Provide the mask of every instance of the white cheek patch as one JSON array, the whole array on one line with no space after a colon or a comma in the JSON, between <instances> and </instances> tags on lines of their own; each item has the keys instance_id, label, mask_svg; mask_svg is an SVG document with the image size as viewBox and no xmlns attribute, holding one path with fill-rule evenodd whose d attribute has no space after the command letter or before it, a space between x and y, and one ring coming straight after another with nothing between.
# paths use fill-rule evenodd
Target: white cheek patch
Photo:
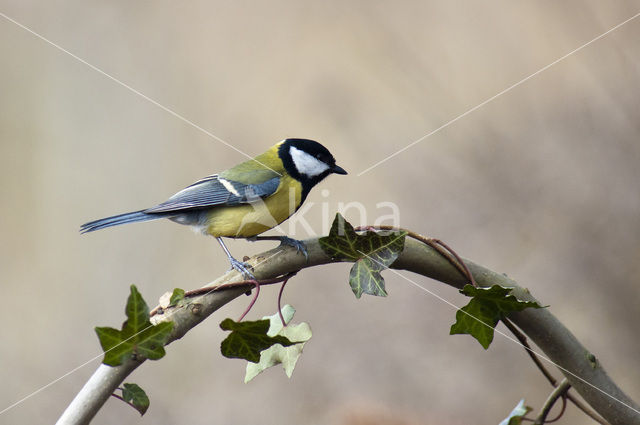
<instances>
[{"instance_id":1,"label":"white cheek patch","mask_svg":"<svg viewBox=\"0 0 640 425\"><path fill-rule=\"evenodd\" d=\"M329 169L329 166L325 163L317 159L311 155L295 147L291 146L290 149L290 154L294 164L299 173L311 177L317 176Z\"/></svg>"}]
</instances>

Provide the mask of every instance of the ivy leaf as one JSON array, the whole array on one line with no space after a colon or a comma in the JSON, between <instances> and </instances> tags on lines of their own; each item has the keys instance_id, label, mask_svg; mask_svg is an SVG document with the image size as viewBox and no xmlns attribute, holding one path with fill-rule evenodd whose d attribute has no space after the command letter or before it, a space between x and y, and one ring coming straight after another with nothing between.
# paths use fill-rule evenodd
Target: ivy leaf
<instances>
[{"instance_id":1,"label":"ivy leaf","mask_svg":"<svg viewBox=\"0 0 640 425\"><path fill-rule=\"evenodd\" d=\"M380 272L386 268L368 258L363 258L356 261L350 270L349 281L351 288L357 298L360 298L363 293L379 296L387 296L384 280Z\"/></svg>"},{"instance_id":2,"label":"ivy leaf","mask_svg":"<svg viewBox=\"0 0 640 425\"><path fill-rule=\"evenodd\" d=\"M109 327L96 327L95 329L104 352L103 363L112 366L120 365L127 359L133 357L155 360L162 358L165 354L164 346L173 327L173 322L164 322L154 326L149 320L149 308L135 286L131 284L131 293L128 298L125 310L127 318L123 325L121 330Z\"/></svg>"},{"instance_id":3,"label":"ivy leaf","mask_svg":"<svg viewBox=\"0 0 640 425\"><path fill-rule=\"evenodd\" d=\"M143 389L134 383L124 383L122 390L122 396L123 400L131 405L143 416L149 408L150 402L148 397Z\"/></svg>"},{"instance_id":4,"label":"ivy leaf","mask_svg":"<svg viewBox=\"0 0 640 425\"><path fill-rule=\"evenodd\" d=\"M343 216L337 213L328 236L319 239L320 245L324 252L332 258L345 261L353 261L354 264L350 272L349 283L357 299L363 294L386 296L385 283L381 275L382 271L390 266L397 258L404 248L404 243L407 232L403 231L381 233L373 231L366 231L362 234L358 234L350 223L345 220Z\"/></svg>"},{"instance_id":5,"label":"ivy leaf","mask_svg":"<svg viewBox=\"0 0 640 425\"><path fill-rule=\"evenodd\" d=\"M179 288L175 288L170 298L169 302L169 306L175 306L181 301L184 299L185 293L184 289Z\"/></svg>"},{"instance_id":6,"label":"ivy leaf","mask_svg":"<svg viewBox=\"0 0 640 425\"><path fill-rule=\"evenodd\" d=\"M283 328L282 321L278 313L270 316L263 317L263 319L269 319L270 323L269 329L266 335L271 336L281 335L292 341L298 341L294 345L286 347L278 344L274 345L260 353L260 361L257 363L248 363L246 368L245 383L247 383L260 373L269 368L278 364L282 364L286 374L290 379L298 359L302 353L305 343L311 338L312 334L310 327L307 323L302 323L295 325L290 324L296 309L289 305L285 305L282 309L282 313L284 320L289 325Z\"/></svg>"},{"instance_id":7,"label":"ivy leaf","mask_svg":"<svg viewBox=\"0 0 640 425\"><path fill-rule=\"evenodd\" d=\"M156 325L152 325L148 327L136 337L137 339L134 348L134 353L138 356L151 360L157 360L163 357L166 353L164 349L164 346L173 327L173 322L163 322Z\"/></svg>"},{"instance_id":8,"label":"ivy leaf","mask_svg":"<svg viewBox=\"0 0 640 425\"><path fill-rule=\"evenodd\" d=\"M268 319L253 321L236 322L228 318L219 323L222 330L232 331L221 344L221 353L228 358L240 358L255 363L259 362L260 358L260 352L267 349L275 344L280 344L287 347L296 343L281 335L271 336L267 335L271 321Z\"/></svg>"},{"instance_id":9,"label":"ivy leaf","mask_svg":"<svg viewBox=\"0 0 640 425\"><path fill-rule=\"evenodd\" d=\"M528 413L533 410L531 407L524 405L524 399L522 399L509 415L508 417L501 421L499 425L521 425L523 421L524 416Z\"/></svg>"},{"instance_id":10,"label":"ivy leaf","mask_svg":"<svg viewBox=\"0 0 640 425\"><path fill-rule=\"evenodd\" d=\"M325 253L334 259L349 261L355 261L363 257L358 251L362 244L358 244L358 235L351 224L345 220L341 214L337 212L328 235L319 239L319 243Z\"/></svg>"},{"instance_id":11,"label":"ivy leaf","mask_svg":"<svg viewBox=\"0 0 640 425\"><path fill-rule=\"evenodd\" d=\"M133 352L133 345L129 342L123 342L123 338L121 336L121 331L110 327L96 327L94 332L96 332L105 355L104 356L103 363L111 366L116 366L121 364L128 358L132 356Z\"/></svg>"},{"instance_id":12,"label":"ivy leaf","mask_svg":"<svg viewBox=\"0 0 640 425\"><path fill-rule=\"evenodd\" d=\"M513 288L504 287L497 285L487 288L476 288L471 285L467 284L460 292L472 298L468 304L456 312L456 322L451 326L450 334L469 334L478 340L478 341L486 350L493 340L494 329L500 319L512 312L521 311L527 308L543 308L536 302L518 300L515 296L509 294Z\"/></svg>"},{"instance_id":13,"label":"ivy leaf","mask_svg":"<svg viewBox=\"0 0 640 425\"><path fill-rule=\"evenodd\" d=\"M145 329L146 327L151 325L149 318L149 308L134 284L130 286L131 293L127 301L125 312L127 319L123 325L121 333L122 337L127 338Z\"/></svg>"}]
</instances>

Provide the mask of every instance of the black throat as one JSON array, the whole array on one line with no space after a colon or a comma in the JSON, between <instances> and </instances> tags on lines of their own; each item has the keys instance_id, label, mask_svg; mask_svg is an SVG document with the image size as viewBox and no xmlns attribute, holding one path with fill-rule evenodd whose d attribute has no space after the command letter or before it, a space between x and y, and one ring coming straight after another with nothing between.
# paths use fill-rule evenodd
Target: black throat
<instances>
[{"instance_id":1,"label":"black throat","mask_svg":"<svg viewBox=\"0 0 640 425\"><path fill-rule=\"evenodd\" d=\"M305 139L291 138L284 141L279 147L278 154L283 163L285 170L295 179L301 183L302 187L302 194L300 207L313 187L333 172L329 169L318 175L314 176L310 176L300 173L297 169L290 153L290 148L294 147L311 155L326 163L330 166L335 165L335 160L326 148L316 141Z\"/></svg>"}]
</instances>

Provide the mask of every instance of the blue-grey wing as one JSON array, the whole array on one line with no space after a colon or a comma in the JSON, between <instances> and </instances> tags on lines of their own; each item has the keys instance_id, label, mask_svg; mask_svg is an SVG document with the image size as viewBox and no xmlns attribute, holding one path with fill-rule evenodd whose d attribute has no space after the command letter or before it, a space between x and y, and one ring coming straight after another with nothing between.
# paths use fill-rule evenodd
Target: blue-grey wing
<instances>
[{"instance_id":1,"label":"blue-grey wing","mask_svg":"<svg viewBox=\"0 0 640 425\"><path fill-rule=\"evenodd\" d=\"M256 184L246 184L223 178L217 175L212 175L197 182L177 193L166 201L158 205L143 211L146 213L158 213L198 209L223 205L230 206L243 204L247 204L258 198L264 198L273 194L278 188L280 181L279 177L275 177L262 183Z\"/></svg>"}]
</instances>

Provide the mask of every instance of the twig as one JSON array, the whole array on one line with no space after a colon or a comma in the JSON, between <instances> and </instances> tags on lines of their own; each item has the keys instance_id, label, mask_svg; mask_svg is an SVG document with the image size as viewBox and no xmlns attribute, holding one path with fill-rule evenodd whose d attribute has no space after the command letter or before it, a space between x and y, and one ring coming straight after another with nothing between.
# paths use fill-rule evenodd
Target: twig
<instances>
[{"instance_id":1,"label":"twig","mask_svg":"<svg viewBox=\"0 0 640 425\"><path fill-rule=\"evenodd\" d=\"M425 236L404 228L399 228L386 225L380 225L376 226L359 226L355 228L356 231L373 230L400 231L406 232L408 236L424 243L435 250L439 253L465 276L468 278L470 284L475 287L479 287L478 286L472 274L464 262L455 251L442 241L438 239Z\"/></svg>"},{"instance_id":2,"label":"twig","mask_svg":"<svg viewBox=\"0 0 640 425\"><path fill-rule=\"evenodd\" d=\"M505 325L514 335L519 341L525 349L525 351L529 356L541 372L547 379L554 388L557 384L557 381L551 374L548 370L541 362L538 357L533 351L530 346L527 339L508 318L503 318L502 321Z\"/></svg>"},{"instance_id":3,"label":"twig","mask_svg":"<svg viewBox=\"0 0 640 425\"><path fill-rule=\"evenodd\" d=\"M219 285L200 288L188 291L185 292L185 298L197 296L210 293L214 291L248 285L255 285L256 280L242 280L244 281L232 282ZM275 278L267 279L262 279L257 281L261 286L279 283L287 280L294 276L298 272L292 272Z\"/></svg>"},{"instance_id":4,"label":"twig","mask_svg":"<svg viewBox=\"0 0 640 425\"><path fill-rule=\"evenodd\" d=\"M534 422L534 425L542 425L546 423L546 419L550 411L556 402L558 398L563 397L566 392L568 391L571 386L568 380L565 377L560 383L551 393L545 402L542 409L540 413ZM558 417L552 421L548 422L552 422L558 419L564 412L564 406Z\"/></svg>"},{"instance_id":5,"label":"twig","mask_svg":"<svg viewBox=\"0 0 640 425\"><path fill-rule=\"evenodd\" d=\"M456 262L452 263L458 268L463 270L460 271L469 278L469 282L472 286L477 288L478 286L472 274L464 262L455 251L442 241L438 239L432 238L428 238L437 246L430 245L440 252L439 246L442 246L448 252L456 258ZM410 236L416 238L412 231Z\"/></svg>"},{"instance_id":6,"label":"twig","mask_svg":"<svg viewBox=\"0 0 640 425\"><path fill-rule=\"evenodd\" d=\"M237 321L237 322L241 322L251 309L257 300L260 293L260 283L256 280L252 280L248 282L252 282L255 286L256 291L255 294L247 308L245 310Z\"/></svg>"},{"instance_id":7,"label":"twig","mask_svg":"<svg viewBox=\"0 0 640 425\"><path fill-rule=\"evenodd\" d=\"M552 386L556 387L557 381L551 374L548 369L544 366L538 357L531 348L526 337L511 321L506 318L502 319L502 321L505 325L514 335L519 341L525 349L525 351L530 357L544 376L545 376ZM567 392L564 396L575 405L579 409L595 421L603 425L611 425L603 419L571 393Z\"/></svg>"},{"instance_id":8,"label":"twig","mask_svg":"<svg viewBox=\"0 0 640 425\"><path fill-rule=\"evenodd\" d=\"M133 408L137 410L138 410L137 406L130 402L125 400L124 398L120 396L115 393L112 393L111 396L120 400L127 404ZM120 389L119 387L118 389Z\"/></svg>"},{"instance_id":9,"label":"twig","mask_svg":"<svg viewBox=\"0 0 640 425\"><path fill-rule=\"evenodd\" d=\"M562 406L560 411L557 416L553 419L547 420L544 423L546 424L553 423L559 420L563 415L566 409L567 403L566 399L567 401L566 392L562 397L561 396Z\"/></svg>"},{"instance_id":10,"label":"twig","mask_svg":"<svg viewBox=\"0 0 640 425\"><path fill-rule=\"evenodd\" d=\"M200 296L204 296L220 290L229 289L246 286L255 285L256 280L245 280L241 281L238 281L221 284L220 285L208 286L191 290L185 292L184 297L189 298ZM264 279L257 281L259 285L270 285L286 281L295 275L297 271L295 272L291 272L275 278ZM150 313L150 318L157 314L166 312L167 310L179 306L172 306L166 307L156 306Z\"/></svg>"},{"instance_id":11,"label":"twig","mask_svg":"<svg viewBox=\"0 0 640 425\"><path fill-rule=\"evenodd\" d=\"M290 278L288 278L283 281L279 291L277 301L278 313L280 317L283 327L286 327L287 325L283 316L281 308L281 300L284 289L289 279Z\"/></svg>"},{"instance_id":12,"label":"twig","mask_svg":"<svg viewBox=\"0 0 640 425\"><path fill-rule=\"evenodd\" d=\"M566 397L571 402L584 413L596 422L602 425L610 425L612 424L604 419L591 409L575 396L571 392L567 392Z\"/></svg>"}]
</instances>

